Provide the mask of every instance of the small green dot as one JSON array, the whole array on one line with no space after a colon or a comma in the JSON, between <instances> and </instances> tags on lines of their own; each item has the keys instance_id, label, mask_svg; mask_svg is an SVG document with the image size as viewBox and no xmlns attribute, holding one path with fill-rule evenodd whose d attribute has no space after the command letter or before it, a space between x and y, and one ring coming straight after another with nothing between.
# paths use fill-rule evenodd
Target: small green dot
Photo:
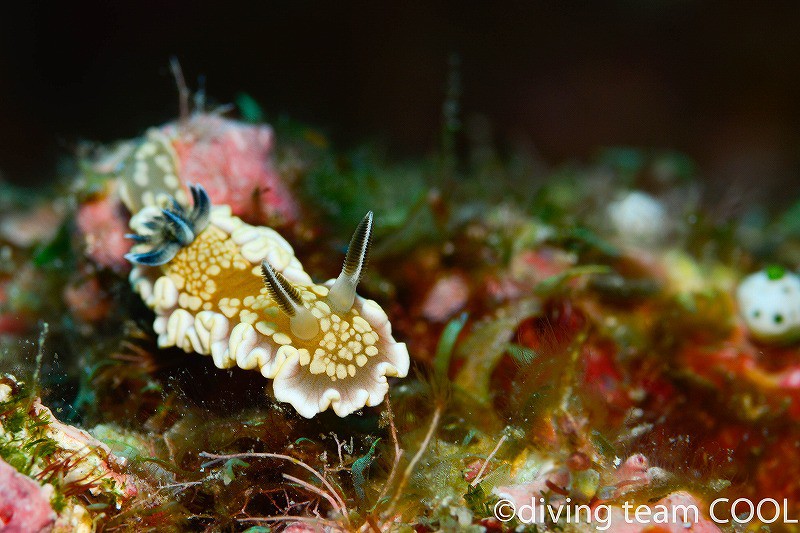
<instances>
[{"instance_id":1,"label":"small green dot","mask_svg":"<svg viewBox=\"0 0 800 533\"><path fill-rule=\"evenodd\" d=\"M784 276L786 272L784 268L778 265L771 265L766 267L765 271L768 279L773 280L779 280Z\"/></svg>"}]
</instances>

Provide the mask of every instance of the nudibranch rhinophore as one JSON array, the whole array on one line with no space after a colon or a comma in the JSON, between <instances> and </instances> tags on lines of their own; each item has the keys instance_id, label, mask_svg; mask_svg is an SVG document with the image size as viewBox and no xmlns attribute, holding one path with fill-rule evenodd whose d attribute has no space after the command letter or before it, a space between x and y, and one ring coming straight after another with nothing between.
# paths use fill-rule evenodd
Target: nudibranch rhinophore
<instances>
[{"instance_id":1,"label":"nudibranch rhinophore","mask_svg":"<svg viewBox=\"0 0 800 533\"><path fill-rule=\"evenodd\" d=\"M256 369L272 381L276 399L290 403L301 415L310 418L330 407L342 418L365 406L379 405L389 390L387 376L407 376L410 356L404 343L395 342L387 316L377 303L356 295L356 288L366 264L373 227L372 213L368 213L359 225L351 241L340 276L321 285L315 284L304 270L287 241L271 228L251 226L232 214L229 206L213 206L202 187L190 185L193 207L186 206L188 198L178 178L177 165L168 138L152 129L143 144L134 152L121 179L121 197L133 214L130 224L135 249L126 256L134 265L129 278L134 289L156 314L154 325L160 347L176 346L188 352L210 355L218 368Z\"/></svg>"}]
</instances>

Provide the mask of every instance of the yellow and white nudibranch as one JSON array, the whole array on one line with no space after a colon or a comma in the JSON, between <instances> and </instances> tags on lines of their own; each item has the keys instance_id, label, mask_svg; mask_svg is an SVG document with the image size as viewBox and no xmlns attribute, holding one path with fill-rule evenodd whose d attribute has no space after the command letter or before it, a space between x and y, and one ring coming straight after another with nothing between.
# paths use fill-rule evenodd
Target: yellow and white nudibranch
<instances>
[{"instance_id":1,"label":"yellow and white nudibranch","mask_svg":"<svg viewBox=\"0 0 800 533\"><path fill-rule=\"evenodd\" d=\"M210 355L218 368L238 367L257 370L273 382L274 395L279 401L288 402L307 419L331 407L342 418L365 406L379 405L389 390L387 376L407 376L410 358L405 343L395 342L387 316L378 303L358 296L355 290L366 263L373 227L372 213L368 213L359 225L351 241L340 276L321 285L315 284L304 270L287 241L271 228L251 226L232 214L229 205L212 206L202 186L188 186L195 204L188 209L184 190L178 179L177 161L168 139L152 129L144 143L134 152L121 179L122 200L132 212L134 251L126 256L134 264L130 277L133 288L156 314L154 325L160 347L176 346L188 352Z\"/></svg>"}]
</instances>

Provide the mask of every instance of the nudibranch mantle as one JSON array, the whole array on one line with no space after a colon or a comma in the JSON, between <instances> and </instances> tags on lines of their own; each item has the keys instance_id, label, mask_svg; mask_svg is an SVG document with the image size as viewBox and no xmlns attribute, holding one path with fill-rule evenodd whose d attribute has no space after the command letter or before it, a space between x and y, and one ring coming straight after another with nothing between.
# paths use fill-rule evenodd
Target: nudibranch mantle
<instances>
[{"instance_id":1,"label":"nudibranch mantle","mask_svg":"<svg viewBox=\"0 0 800 533\"><path fill-rule=\"evenodd\" d=\"M130 278L133 288L156 314L154 329L161 347L177 346L185 351L210 355L218 368L258 369L266 378L272 379L276 399L291 403L300 414L309 418L331 406L338 416L344 417L366 405L373 406L381 402L388 390L387 376L407 376L409 359L405 344L394 341L387 316L376 302L358 296L347 313L334 312L326 301L333 279L322 285L314 284L294 255L292 247L273 229L248 225L233 215L227 206L213 206L208 227L164 265L157 267L134 265ZM267 260L300 294L304 304L319 322L319 334L304 341L292 333L288 318L269 295L262 278L261 261ZM131 220L131 228L142 231L141 223L153 215L145 208Z\"/></svg>"},{"instance_id":2,"label":"nudibranch mantle","mask_svg":"<svg viewBox=\"0 0 800 533\"><path fill-rule=\"evenodd\" d=\"M176 346L186 351L211 356L216 367L259 370L265 378L272 379L275 398L290 403L304 417L310 418L330 407L342 418L365 406L379 405L389 390L388 376L406 377L409 369L409 356L405 343L395 342L387 315L376 302L355 295L355 286L365 263L372 222L371 212L362 222L351 245L342 275L321 285L315 284L297 259L290 244L272 228L251 226L232 214L230 206L211 206L201 230L193 227L191 214L203 209L208 198L202 187L189 187L195 200L195 211L184 209L186 194L172 194L172 214L155 200L163 194L149 194L142 204L134 206L130 226L135 232L135 253L141 245L152 249L127 255L134 265L129 278L133 288L155 313L154 327L160 347ZM154 219L171 225L175 217L193 239L175 248L175 243L154 234ZM277 301L276 284L284 288L296 301ZM293 324L294 315L286 308L304 312L306 321ZM353 265L354 257L360 260L356 269ZM159 253L166 245L170 253ZM149 258L144 264L136 258ZM153 263L153 251L159 259ZM308 320L315 326L308 330Z\"/></svg>"}]
</instances>

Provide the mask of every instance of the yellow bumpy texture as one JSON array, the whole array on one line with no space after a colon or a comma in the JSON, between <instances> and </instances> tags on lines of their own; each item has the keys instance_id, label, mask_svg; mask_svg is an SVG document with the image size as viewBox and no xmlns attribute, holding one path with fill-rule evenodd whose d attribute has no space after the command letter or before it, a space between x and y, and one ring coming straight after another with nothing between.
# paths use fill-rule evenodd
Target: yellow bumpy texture
<instances>
[{"instance_id":1,"label":"yellow bumpy texture","mask_svg":"<svg viewBox=\"0 0 800 533\"><path fill-rule=\"evenodd\" d=\"M335 313L326 300L332 280L323 285L314 284L295 256L291 247L278 233L269 228L251 226L231 215L228 206L217 206L212 209L210 225L165 265L158 267L135 266L131 274L132 285L156 314L154 326L160 347L173 346L211 356L218 368L238 367L257 370L272 380L276 398L291 403L302 416L311 417L331 406L338 415L345 416L367 405L377 405L389 390L386 376L406 376L410 360L405 345L394 340L387 317L377 303L358 297L349 312ZM262 278L261 262L265 259L286 278L299 293L305 306L319 322L319 332L310 339L300 339L292 333L289 318L270 296Z\"/></svg>"}]
</instances>

